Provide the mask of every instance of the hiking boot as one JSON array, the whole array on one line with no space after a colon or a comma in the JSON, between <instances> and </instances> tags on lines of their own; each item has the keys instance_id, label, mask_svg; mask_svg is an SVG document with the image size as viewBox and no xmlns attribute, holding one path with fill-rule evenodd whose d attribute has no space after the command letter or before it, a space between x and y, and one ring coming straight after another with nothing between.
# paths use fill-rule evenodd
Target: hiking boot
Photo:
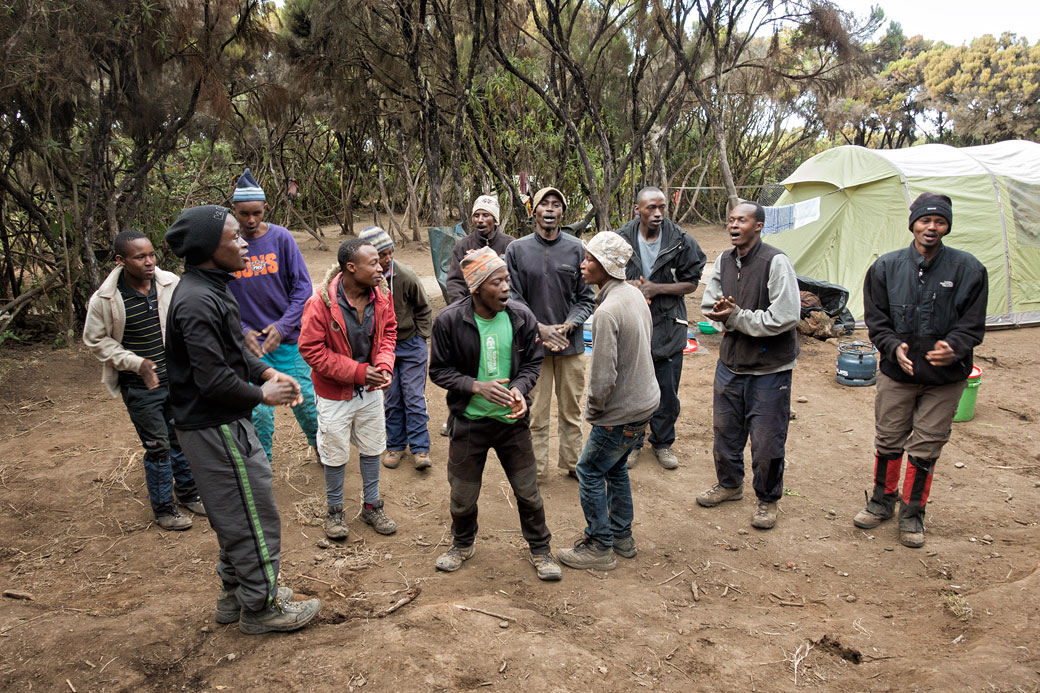
<instances>
[{"instance_id":1,"label":"hiking boot","mask_svg":"<svg viewBox=\"0 0 1040 693\"><path fill-rule=\"evenodd\" d=\"M616 557L613 549L601 547L598 543L588 537L584 537L576 543L574 549L563 549L558 552L558 560L568 567L581 570L590 569L605 571L613 570L616 566Z\"/></svg>"},{"instance_id":2,"label":"hiking boot","mask_svg":"<svg viewBox=\"0 0 1040 693\"><path fill-rule=\"evenodd\" d=\"M276 597L270 607L260 611L241 610L239 624L240 630L246 634L259 634L269 632L286 632L298 630L309 623L318 613L320 609L320 602L317 598L298 602L286 600Z\"/></svg>"},{"instance_id":3,"label":"hiking boot","mask_svg":"<svg viewBox=\"0 0 1040 693\"><path fill-rule=\"evenodd\" d=\"M906 531L901 529L899 533L899 540L902 545L911 548L922 548L925 542L925 535L923 530L919 531Z\"/></svg>"},{"instance_id":4,"label":"hiking boot","mask_svg":"<svg viewBox=\"0 0 1040 693\"><path fill-rule=\"evenodd\" d=\"M241 606L234 591L230 590L222 589L217 598L215 613L215 619L218 624L228 624L236 622L240 619ZM290 601L294 593L290 588L280 585L277 589L277 598L286 601Z\"/></svg>"},{"instance_id":5,"label":"hiking boot","mask_svg":"<svg viewBox=\"0 0 1040 693\"><path fill-rule=\"evenodd\" d=\"M389 535L395 533L397 529L396 523L385 514L383 510L383 502L381 498L374 504L364 504L359 518L365 523L373 527L376 532L382 535Z\"/></svg>"},{"instance_id":6,"label":"hiking boot","mask_svg":"<svg viewBox=\"0 0 1040 693\"><path fill-rule=\"evenodd\" d=\"M473 545L466 547L459 547L453 545L450 549L437 558L435 566L439 570L449 572L454 572L458 570L466 560L472 558L475 553L475 548Z\"/></svg>"},{"instance_id":7,"label":"hiking boot","mask_svg":"<svg viewBox=\"0 0 1040 693\"><path fill-rule=\"evenodd\" d=\"M206 511L200 496L196 493L183 499L178 499L177 504L195 514L201 516L206 516Z\"/></svg>"},{"instance_id":8,"label":"hiking boot","mask_svg":"<svg viewBox=\"0 0 1040 693\"><path fill-rule=\"evenodd\" d=\"M743 486L739 486L735 488L727 488L716 483L713 487L703 492L696 497L696 502L703 507L714 507L723 502L741 500L743 493Z\"/></svg>"},{"instance_id":9,"label":"hiking boot","mask_svg":"<svg viewBox=\"0 0 1040 693\"><path fill-rule=\"evenodd\" d=\"M654 453L658 462L664 469L671 470L677 469L679 466L679 462L677 456L672 452L670 448L655 448Z\"/></svg>"},{"instance_id":10,"label":"hiking boot","mask_svg":"<svg viewBox=\"0 0 1040 693\"><path fill-rule=\"evenodd\" d=\"M759 501L758 506L752 518L751 522L752 526L758 529L770 529L775 526L777 518L777 502L771 502Z\"/></svg>"},{"instance_id":11,"label":"hiking boot","mask_svg":"<svg viewBox=\"0 0 1040 693\"><path fill-rule=\"evenodd\" d=\"M890 513L886 515L879 515L866 508L857 513L853 519L853 522L856 527L863 529L872 529L877 527L883 522L893 517L895 513Z\"/></svg>"},{"instance_id":12,"label":"hiking boot","mask_svg":"<svg viewBox=\"0 0 1040 693\"><path fill-rule=\"evenodd\" d=\"M421 451L413 454L414 466L415 470L424 470L432 466L432 462L428 451Z\"/></svg>"},{"instance_id":13,"label":"hiking boot","mask_svg":"<svg viewBox=\"0 0 1040 693\"><path fill-rule=\"evenodd\" d=\"M529 553L528 560L535 568L538 579L544 581L559 581L562 577L562 571L558 563L551 553L539 554Z\"/></svg>"},{"instance_id":14,"label":"hiking boot","mask_svg":"<svg viewBox=\"0 0 1040 693\"><path fill-rule=\"evenodd\" d=\"M342 506L338 505L336 506L329 506L323 529L327 538L337 540L346 539L349 535L349 529L346 523L343 511Z\"/></svg>"},{"instance_id":15,"label":"hiking boot","mask_svg":"<svg viewBox=\"0 0 1040 693\"><path fill-rule=\"evenodd\" d=\"M383 466L389 469L396 469L399 465L405 453L403 450L388 450L384 456L382 462Z\"/></svg>"},{"instance_id":16,"label":"hiking boot","mask_svg":"<svg viewBox=\"0 0 1040 693\"><path fill-rule=\"evenodd\" d=\"M634 536L630 535L629 536L620 538L614 537L613 549L616 555L629 559L634 558L637 554L637 548Z\"/></svg>"},{"instance_id":17,"label":"hiking boot","mask_svg":"<svg viewBox=\"0 0 1040 693\"><path fill-rule=\"evenodd\" d=\"M182 531L190 529L193 524L192 519L188 516L181 514L177 508L171 503L155 508L155 522L162 529L170 531Z\"/></svg>"},{"instance_id":18,"label":"hiking boot","mask_svg":"<svg viewBox=\"0 0 1040 693\"><path fill-rule=\"evenodd\" d=\"M448 422L444 422L440 429L440 435L444 437L449 437L449 426Z\"/></svg>"}]
</instances>

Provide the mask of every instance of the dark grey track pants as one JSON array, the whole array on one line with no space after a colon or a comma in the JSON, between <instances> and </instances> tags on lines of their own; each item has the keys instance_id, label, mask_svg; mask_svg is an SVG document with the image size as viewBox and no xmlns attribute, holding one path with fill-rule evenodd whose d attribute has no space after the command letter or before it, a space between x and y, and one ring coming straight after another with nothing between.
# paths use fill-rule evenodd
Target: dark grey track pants
<instances>
[{"instance_id":1,"label":"dark grey track pants","mask_svg":"<svg viewBox=\"0 0 1040 693\"><path fill-rule=\"evenodd\" d=\"M217 427L193 430L177 429L178 440L190 466L208 515L208 519L217 536L220 548L217 572L226 589L235 590L240 604L247 610L258 611L269 605L276 594L280 555L280 520L272 487L272 469L250 419L244 418Z\"/></svg>"}]
</instances>

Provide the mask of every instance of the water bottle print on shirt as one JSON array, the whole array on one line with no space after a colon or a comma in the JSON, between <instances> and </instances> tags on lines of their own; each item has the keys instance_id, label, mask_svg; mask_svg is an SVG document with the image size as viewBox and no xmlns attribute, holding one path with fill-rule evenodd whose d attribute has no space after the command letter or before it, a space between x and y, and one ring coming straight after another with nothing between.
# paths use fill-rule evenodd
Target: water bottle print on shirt
<instances>
[{"instance_id":1,"label":"water bottle print on shirt","mask_svg":"<svg viewBox=\"0 0 1040 693\"><path fill-rule=\"evenodd\" d=\"M498 340L496 335L488 335L485 339L485 362L488 379L495 379L499 378Z\"/></svg>"}]
</instances>

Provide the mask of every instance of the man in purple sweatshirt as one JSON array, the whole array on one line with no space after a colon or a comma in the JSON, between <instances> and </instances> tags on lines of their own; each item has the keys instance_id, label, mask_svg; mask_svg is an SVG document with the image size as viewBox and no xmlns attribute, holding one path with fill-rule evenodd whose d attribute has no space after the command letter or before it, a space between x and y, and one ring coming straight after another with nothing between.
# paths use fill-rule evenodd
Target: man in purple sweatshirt
<instances>
[{"instance_id":1,"label":"man in purple sweatshirt","mask_svg":"<svg viewBox=\"0 0 1040 693\"><path fill-rule=\"evenodd\" d=\"M228 286L240 305L242 326L247 348L260 359L276 370L290 375L300 383L304 402L292 410L317 458L316 439L317 421L310 369L300 355L297 345L304 305L313 293L313 286L301 252L292 235L286 228L262 220L267 207L265 194L247 168L238 180L233 197L232 210L241 226L241 235L247 241L249 257L246 268L234 273L236 278ZM253 411L253 423L268 459L272 460L272 441L274 430L274 409L261 403Z\"/></svg>"}]
</instances>

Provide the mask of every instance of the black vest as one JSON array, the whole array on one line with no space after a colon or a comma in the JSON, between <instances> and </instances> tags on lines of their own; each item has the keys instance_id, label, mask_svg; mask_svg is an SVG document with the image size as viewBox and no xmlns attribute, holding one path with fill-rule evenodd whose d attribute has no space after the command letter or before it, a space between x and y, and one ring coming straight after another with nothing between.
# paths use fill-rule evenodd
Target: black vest
<instances>
[{"instance_id":1,"label":"black vest","mask_svg":"<svg viewBox=\"0 0 1040 693\"><path fill-rule=\"evenodd\" d=\"M733 296L738 308L752 310L767 310L770 304L768 286L770 263L773 257L783 252L760 240L741 260L741 267L737 266L735 248L726 251L719 259L722 294L726 297ZM796 328L770 337L753 337L737 331L726 331L721 345L720 358L727 367L740 371L773 369L793 361L799 352Z\"/></svg>"}]
</instances>

